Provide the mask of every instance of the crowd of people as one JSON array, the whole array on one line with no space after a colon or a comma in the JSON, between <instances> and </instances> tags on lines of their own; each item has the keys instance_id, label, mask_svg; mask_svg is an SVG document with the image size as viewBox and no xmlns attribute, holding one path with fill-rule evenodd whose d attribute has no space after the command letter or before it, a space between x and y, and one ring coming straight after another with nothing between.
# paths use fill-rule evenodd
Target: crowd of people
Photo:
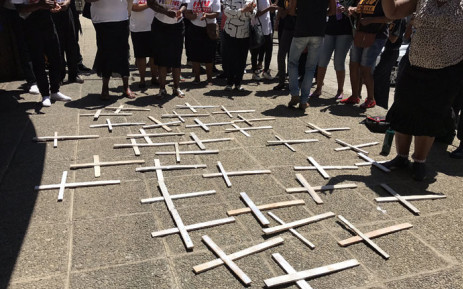
<instances>
[{"instance_id":1,"label":"crowd of people","mask_svg":"<svg viewBox=\"0 0 463 289\"><path fill-rule=\"evenodd\" d=\"M193 73L193 84L201 84L202 69L206 75L206 86L214 85L214 75L220 56L223 72L220 76L226 79L225 90L244 90L242 83L249 52L251 57L252 80L275 79L270 68L273 54L274 30L278 31L277 71L274 90L289 90L290 100L287 106L307 110L310 97L321 97L328 65L334 52L333 62L337 81L336 99L342 104L360 104L362 89L365 85L366 97L360 107L368 109L377 105L388 109L390 76L402 43L412 38L410 47L400 66L394 102L386 117L396 132L397 157L385 165L391 168L400 168L409 166L408 154L413 136L415 143L413 170L415 179L422 180L426 174L424 164L435 137L439 137L445 128L452 129L455 121L451 116L452 108L457 113L461 110L463 83L463 0L275 0L154 0L85 0L83 16L91 19L96 32L97 49L93 69L102 79L101 100L110 99L109 79L116 74L122 78L124 97L136 98L129 86L130 34L136 66L140 74L139 87L145 89L147 66L151 75L150 85L159 86L159 97L167 96L166 79L169 72L173 75L172 96L185 97L184 92L180 89L183 48ZM43 106L51 106L51 100L70 101L70 97L58 92L67 72L69 82L84 83L77 73L88 69L83 65L78 42L80 25L75 0L2 0L2 6L17 31L17 40L24 71L31 93L41 93ZM346 72L345 65L348 53L351 96L344 95ZM463 158L463 144L452 155ZM314 76L317 87L311 92ZM461 121L458 136L463 137Z\"/></svg>"}]
</instances>

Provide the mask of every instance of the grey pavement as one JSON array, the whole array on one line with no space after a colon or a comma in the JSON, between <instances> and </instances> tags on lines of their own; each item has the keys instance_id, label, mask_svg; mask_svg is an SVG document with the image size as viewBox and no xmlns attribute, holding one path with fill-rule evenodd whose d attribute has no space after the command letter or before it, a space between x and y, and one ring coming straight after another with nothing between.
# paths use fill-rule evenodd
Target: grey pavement
<instances>
[{"instance_id":1,"label":"grey pavement","mask_svg":"<svg viewBox=\"0 0 463 289\"><path fill-rule=\"evenodd\" d=\"M255 109L256 113L242 114L250 118L275 117L276 121L256 122L255 126L272 125L273 129L250 131L251 138L239 133L224 133L226 126L211 128L209 134L199 128L173 127L174 132L186 132L184 136L152 138L153 142L185 141L193 131L202 139L232 137L232 141L206 144L207 148L220 150L216 155L182 155L181 164L207 164L207 169L164 171L166 185L171 195L215 189L217 194L173 201L185 225L226 218L228 210L245 207L238 194L245 191L257 205L302 199L306 205L271 210L287 223L330 211L345 217L363 233L408 221L414 227L372 240L391 256L387 261L363 242L343 248L336 243L354 235L335 218L300 227L298 231L317 246L313 251L289 233L275 234L285 239L283 244L235 262L252 280L251 288L264 288L264 280L285 274L271 256L279 252L298 272L356 258L361 266L307 281L314 288L408 289L413 288L454 289L463 288L462 161L450 159L447 154L457 146L435 143L428 161L430 178L420 183L411 180L408 170L388 174L368 166L353 170L327 171L332 178L326 180L316 171L294 171L292 166L308 166L307 156L312 156L322 165L351 165L362 160L352 151L335 152L337 138L352 144L383 141L383 135L371 133L361 122L367 115L384 115L386 111L378 107L366 112L355 106L338 105L335 101L336 79L331 65L326 76L323 96L310 101L311 106L305 113L287 108L288 92L273 92L274 81L253 82L249 73L245 75L246 92L223 92L225 82L219 79L211 89L192 85L191 69L184 69L185 82L181 84L186 93L186 98L157 99L155 87L144 91L137 90L138 73L132 71L132 84L138 98L131 100L122 97L121 79L111 79L111 99L108 103L98 100L102 80L94 74L84 76L86 83L63 85L62 92L73 97L73 102L53 104L51 108L40 109L40 97L24 93L20 81L0 84L0 124L0 288L237 288L245 287L224 265L199 274L193 273L193 266L218 258L200 239L207 234L227 255L268 240L256 218L249 214L236 216L236 222L211 228L189 232L195 248L187 252L179 234L151 239L151 232L175 227L164 202L141 205L140 199L161 196L155 172L135 172L136 166L153 166L156 157L165 165L175 165L175 156L155 156L156 152L173 151L172 146L140 148L141 155L137 157L132 149L112 149L115 143L128 143L127 133L138 133L139 127L115 127L111 134L104 128L89 128L90 124L104 123L106 116L95 121L90 117L78 116L108 106L149 107L151 111L135 111L132 116L109 117L112 122L150 122L148 115L160 119L162 114L189 111L174 108L178 104L207 105L223 105L230 109ZM437 200L411 201L421 212L419 217L397 202L377 204L373 198L389 195L380 186L381 182L388 184L402 195L445 194L448 198ZM358 188L318 192L324 204L317 205L307 193L288 194L284 189L299 186L295 173L301 173L312 186L355 182ZM120 185L65 189L63 202L57 202L58 190L34 191L34 186L60 183L63 171L69 171L67 182L88 182L100 180L122 180ZM93 169L70 170L70 165L91 162L97 153L101 161L146 160L144 165L102 167L100 179L95 179ZM217 172L216 161L221 161L226 170L271 170L272 174L230 177L233 186L229 189L222 178L203 179L202 174ZM84 32L81 43L85 64L91 66L96 51L94 31L90 21L83 20ZM61 135L99 134L99 139L59 141L56 149L52 143L32 143L34 136L51 136L56 131ZM267 146L266 141L275 140L275 135L288 139L317 138L319 142L293 145L296 153L283 146ZM349 126L352 130L335 132L330 139L319 134L306 134L307 121L325 128ZM207 123L230 121L228 115L212 114L200 120ZM365 148L376 161L389 159L380 155L381 145ZM180 150L199 150L195 145L181 146ZM277 48L275 44L273 63L275 73ZM350 89L346 78L345 94L349 95ZM150 134L163 129L146 129ZM294 284L278 288L297 288ZM218 109L199 110L210 113ZM270 218L272 227L278 224ZM189 117L186 124L194 123Z\"/></svg>"}]
</instances>

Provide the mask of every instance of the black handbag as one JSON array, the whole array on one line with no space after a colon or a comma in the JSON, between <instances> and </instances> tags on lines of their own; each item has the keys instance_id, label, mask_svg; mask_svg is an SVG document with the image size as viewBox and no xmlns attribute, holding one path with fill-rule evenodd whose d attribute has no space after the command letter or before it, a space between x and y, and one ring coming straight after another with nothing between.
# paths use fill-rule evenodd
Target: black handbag
<instances>
[{"instance_id":1,"label":"black handbag","mask_svg":"<svg viewBox=\"0 0 463 289\"><path fill-rule=\"evenodd\" d=\"M250 23L249 33L250 37L250 49L255 49L261 47L264 43L265 40L264 35L262 30L262 26L259 18L257 16L258 22L253 25Z\"/></svg>"}]
</instances>

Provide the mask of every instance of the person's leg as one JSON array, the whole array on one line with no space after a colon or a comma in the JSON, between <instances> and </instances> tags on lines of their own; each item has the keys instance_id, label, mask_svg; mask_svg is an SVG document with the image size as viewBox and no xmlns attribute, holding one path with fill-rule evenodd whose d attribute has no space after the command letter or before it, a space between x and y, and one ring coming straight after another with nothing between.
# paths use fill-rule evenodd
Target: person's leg
<instances>
[{"instance_id":1,"label":"person's leg","mask_svg":"<svg viewBox=\"0 0 463 289\"><path fill-rule=\"evenodd\" d=\"M173 93L174 95L182 98L185 96L183 92L180 91L179 86L180 80L181 68L172 68L173 84Z\"/></svg>"},{"instance_id":2,"label":"person's leg","mask_svg":"<svg viewBox=\"0 0 463 289\"><path fill-rule=\"evenodd\" d=\"M399 54L399 50L393 50L385 49L381 55L380 61L376 67L374 71L374 94L377 105L378 105L388 110L388 105L390 86L390 80L392 69L394 65L397 60Z\"/></svg>"},{"instance_id":3,"label":"person's leg","mask_svg":"<svg viewBox=\"0 0 463 289\"><path fill-rule=\"evenodd\" d=\"M123 85L123 91L124 89L123 95L128 98L130 99L134 99L136 97L134 93L131 90L129 84L129 76L124 76L122 77Z\"/></svg>"},{"instance_id":4,"label":"person's leg","mask_svg":"<svg viewBox=\"0 0 463 289\"><path fill-rule=\"evenodd\" d=\"M108 100L110 99L109 90L109 85L110 77L104 77L103 75L102 80L102 90L100 98L103 100Z\"/></svg>"},{"instance_id":5,"label":"person's leg","mask_svg":"<svg viewBox=\"0 0 463 289\"><path fill-rule=\"evenodd\" d=\"M62 77L60 68L62 67L59 42L57 34L53 24L51 24L46 32L45 55L47 56L49 64L49 71L50 91L52 95L59 92L60 84Z\"/></svg>"},{"instance_id":6,"label":"person's leg","mask_svg":"<svg viewBox=\"0 0 463 289\"><path fill-rule=\"evenodd\" d=\"M236 59L234 62L235 64L234 69L234 73L235 77L234 80L234 84L236 89L241 89L241 83L243 78L244 72L244 70L246 66L246 61L248 56L249 46L249 38L246 38L242 39L236 39L237 43L237 48L235 52Z\"/></svg>"},{"instance_id":7,"label":"person's leg","mask_svg":"<svg viewBox=\"0 0 463 289\"><path fill-rule=\"evenodd\" d=\"M323 46L324 37L309 37L308 46L308 54L305 67L305 71L304 78L301 85L301 105L306 106L309 97L315 71L319 58L319 56Z\"/></svg>"},{"instance_id":8,"label":"person's leg","mask_svg":"<svg viewBox=\"0 0 463 289\"><path fill-rule=\"evenodd\" d=\"M251 57L252 72L254 73L258 73L257 68L258 55L260 50L260 46L259 48L256 48L250 49Z\"/></svg>"},{"instance_id":9,"label":"person's leg","mask_svg":"<svg viewBox=\"0 0 463 289\"><path fill-rule=\"evenodd\" d=\"M234 76L232 72L233 57L233 53L235 46L234 40L228 34L223 31L222 36L223 34L223 62L222 66L227 80L227 85L226 89L230 89L233 84L233 78Z\"/></svg>"},{"instance_id":10,"label":"person's leg","mask_svg":"<svg viewBox=\"0 0 463 289\"><path fill-rule=\"evenodd\" d=\"M198 62L192 62L192 70L194 77L194 81L195 83L199 83L200 81L200 63Z\"/></svg>"},{"instance_id":11,"label":"person's leg","mask_svg":"<svg viewBox=\"0 0 463 289\"><path fill-rule=\"evenodd\" d=\"M367 97L364 103L360 107L365 109L373 107L376 105L374 91L374 80L372 72L372 69L376 63L377 58L381 52L385 44L386 39L376 39L374 43L369 47L364 49L362 55L361 64L360 68L362 80L366 87L367 91Z\"/></svg>"},{"instance_id":12,"label":"person's leg","mask_svg":"<svg viewBox=\"0 0 463 289\"><path fill-rule=\"evenodd\" d=\"M205 63L207 79L207 84L210 85L212 84L213 67L213 63L212 62L210 63Z\"/></svg>"},{"instance_id":13,"label":"person's leg","mask_svg":"<svg viewBox=\"0 0 463 289\"><path fill-rule=\"evenodd\" d=\"M151 57L150 57L148 62L150 67L151 79L151 83L154 84L158 84L158 69L157 65L154 64L154 59Z\"/></svg>"},{"instance_id":14,"label":"person's leg","mask_svg":"<svg viewBox=\"0 0 463 289\"><path fill-rule=\"evenodd\" d=\"M37 81L37 85L42 96L43 97L50 97L49 83L45 68L44 49L44 43L42 42L41 35L43 33L38 33L34 30L28 29L30 33L26 33L26 38L30 54L31 59L33 66L33 71Z\"/></svg>"},{"instance_id":15,"label":"person's leg","mask_svg":"<svg viewBox=\"0 0 463 289\"><path fill-rule=\"evenodd\" d=\"M139 72L140 76L140 86L142 86L142 88L145 84L146 64L146 58L144 57L140 57L142 58L137 58L135 59L135 63Z\"/></svg>"},{"instance_id":16,"label":"person's leg","mask_svg":"<svg viewBox=\"0 0 463 289\"><path fill-rule=\"evenodd\" d=\"M66 74L66 64L65 55L67 42L66 41L66 36L67 32L64 18L64 14L61 12L57 12L59 13L53 13L52 15L53 21L55 25L56 33L58 37L60 48L60 81L63 82L65 78Z\"/></svg>"},{"instance_id":17,"label":"person's leg","mask_svg":"<svg viewBox=\"0 0 463 289\"><path fill-rule=\"evenodd\" d=\"M371 73L372 67L364 66L360 65L359 70L360 68L360 73L363 83L364 84L365 84L367 92L367 100L374 101L374 81L373 76Z\"/></svg>"},{"instance_id":18,"label":"person's leg","mask_svg":"<svg viewBox=\"0 0 463 289\"><path fill-rule=\"evenodd\" d=\"M336 41L336 36L332 35L326 35L324 41L323 47L320 55L318 64L316 81L317 85L315 90L312 95L315 96L320 96L322 93L322 88L328 65L335 47Z\"/></svg>"},{"instance_id":19,"label":"person's leg","mask_svg":"<svg viewBox=\"0 0 463 289\"><path fill-rule=\"evenodd\" d=\"M363 48L360 48L353 45L350 51L350 55L349 70L352 95L349 97L341 100L341 103L359 103L360 99L360 92L361 84L360 69L359 71L360 64Z\"/></svg>"},{"instance_id":20,"label":"person's leg","mask_svg":"<svg viewBox=\"0 0 463 289\"><path fill-rule=\"evenodd\" d=\"M265 35L266 39L263 49L263 50L265 54L264 67L263 72L264 70L264 77L268 79L273 79L273 78L270 72L270 66L272 58L273 50L273 33L269 35Z\"/></svg>"},{"instance_id":21,"label":"person's leg","mask_svg":"<svg viewBox=\"0 0 463 289\"><path fill-rule=\"evenodd\" d=\"M160 91L165 91L166 81L167 71L167 67L163 66L158 66L159 77L159 81Z\"/></svg>"},{"instance_id":22,"label":"person's leg","mask_svg":"<svg viewBox=\"0 0 463 289\"><path fill-rule=\"evenodd\" d=\"M412 158L414 161L412 167L412 177L417 181L423 181L426 177L426 167L425 163L428 155L431 149L435 139L434 137L424 136L415 136L415 141L414 152Z\"/></svg>"},{"instance_id":23,"label":"person's leg","mask_svg":"<svg viewBox=\"0 0 463 289\"><path fill-rule=\"evenodd\" d=\"M304 51L307 46L308 42L308 37L294 37L292 40L289 53L289 63L288 67L289 75L289 87L292 98L296 99L300 99L299 80L299 73L298 69L299 65L299 60L303 51Z\"/></svg>"},{"instance_id":24,"label":"person's leg","mask_svg":"<svg viewBox=\"0 0 463 289\"><path fill-rule=\"evenodd\" d=\"M409 160L408 160L410 148L412 140L412 136L410 135L401 133L396 131L395 134L395 142L397 155L394 159L383 164L386 167L392 170L401 168L405 168L409 166Z\"/></svg>"},{"instance_id":25,"label":"person's leg","mask_svg":"<svg viewBox=\"0 0 463 289\"><path fill-rule=\"evenodd\" d=\"M337 35L336 38L336 42L334 52L334 66L336 73L338 88L336 95L337 98L343 98L343 90L345 79L345 62L347 54L352 45L353 40L351 35Z\"/></svg>"},{"instance_id":26,"label":"person's leg","mask_svg":"<svg viewBox=\"0 0 463 289\"><path fill-rule=\"evenodd\" d=\"M78 50L79 48L76 35L78 33L75 29L74 18L71 10L69 8L66 15L67 19L66 24L67 22L66 49L66 57L68 69L68 77L70 82L74 82L83 83L83 80L78 77L78 72L79 52Z\"/></svg>"},{"instance_id":27,"label":"person's leg","mask_svg":"<svg viewBox=\"0 0 463 289\"><path fill-rule=\"evenodd\" d=\"M277 55L278 63L279 87L276 89L280 89L284 88L284 84L286 79L286 67L287 69L286 59L289 53L294 32L292 31L283 29L282 35L281 38L279 45L278 56Z\"/></svg>"}]
</instances>

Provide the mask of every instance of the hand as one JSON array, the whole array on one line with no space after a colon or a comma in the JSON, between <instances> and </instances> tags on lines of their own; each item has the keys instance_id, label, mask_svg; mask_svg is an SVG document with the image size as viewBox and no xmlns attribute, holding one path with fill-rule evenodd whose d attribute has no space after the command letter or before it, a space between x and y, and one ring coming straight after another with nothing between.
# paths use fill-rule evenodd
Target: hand
<instances>
[{"instance_id":1,"label":"hand","mask_svg":"<svg viewBox=\"0 0 463 289\"><path fill-rule=\"evenodd\" d=\"M274 4L273 4L269 6L269 10L270 12L274 12L280 8L276 5Z\"/></svg>"},{"instance_id":2,"label":"hand","mask_svg":"<svg viewBox=\"0 0 463 289\"><path fill-rule=\"evenodd\" d=\"M51 13L57 13L61 11L62 9L60 5L55 2L55 6L51 9L50 10Z\"/></svg>"},{"instance_id":3,"label":"hand","mask_svg":"<svg viewBox=\"0 0 463 289\"><path fill-rule=\"evenodd\" d=\"M54 8L56 4L53 0L42 0L44 1L40 1L40 3L43 9L45 9L50 10Z\"/></svg>"},{"instance_id":4,"label":"hand","mask_svg":"<svg viewBox=\"0 0 463 289\"><path fill-rule=\"evenodd\" d=\"M172 10L168 10L166 14L166 16L170 17L171 18L175 18L177 15L176 11Z\"/></svg>"},{"instance_id":5,"label":"hand","mask_svg":"<svg viewBox=\"0 0 463 289\"><path fill-rule=\"evenodd\" d=\"M203 13L200 19L202 21L206 19L206 13Z\"/></svg>"},{"instance_id":6,"label":"hand","mask_svg":"<svg viewBox=\"0 0 463 289\"><path fill-rule=\"evenodd\" d=\"M338 7L337 5L336 12L336 13L341 14L339 13L344 13L346 9L345 8L344 6L340 5Z\"/></svg>"},{"instance_id":7,"label":"hand","mask_svg":"<svg viewBox=\"0 0 463 289\"><path fill-rule=\"evenodd\" d=\"M242 7L242 12L244 13L248 12L252 12L254 8L253 5L255 4L252 2L248 4L243 8Z\"/></svg>"},{"instance_id":8,"label":"hand","mask_svg":"<svg viewBox=\"0 0 463 289\"><path fill-rule=\"evenodd\" d=\"M183 17L183 12L181 10L177 10L176 13L176 19L178 20Z\"/></svg>"},{"instance_id":9,"label":"hand","mask_svg":"<svg viewBox=\"0 0 463 289\"><path fill-rule=\"evenodd\" d=\"M348 10L348 15L351 16L356 14L357 12L357 8L355 7L349 7Z\"/></svg>"}]
</instances>

